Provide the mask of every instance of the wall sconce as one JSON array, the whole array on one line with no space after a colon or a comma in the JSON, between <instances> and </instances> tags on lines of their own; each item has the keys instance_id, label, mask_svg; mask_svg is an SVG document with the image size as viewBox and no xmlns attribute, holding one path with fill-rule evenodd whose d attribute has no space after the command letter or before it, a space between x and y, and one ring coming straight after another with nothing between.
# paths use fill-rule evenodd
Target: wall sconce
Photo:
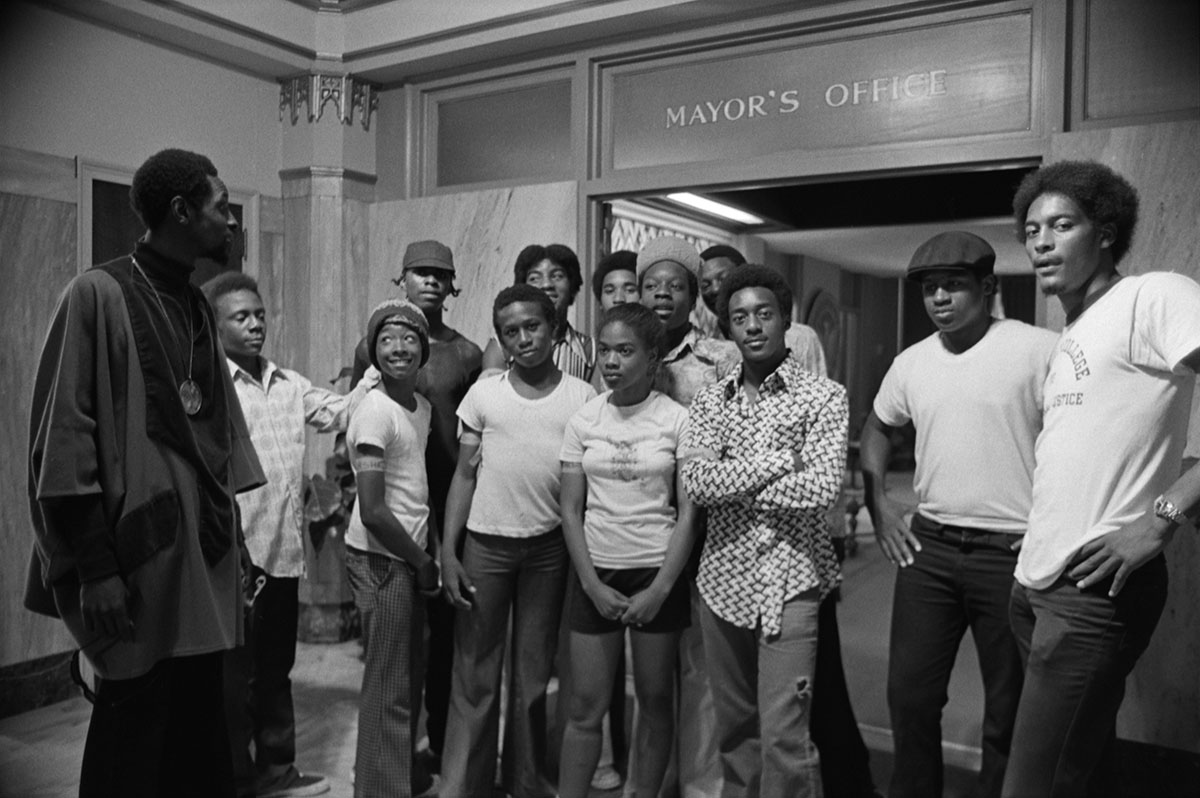
<instances>
[{"instance_id":1,"label":"wall sconce","mask_svg":"<svg viewBox=\"0 0 1200 798\"><path fill-rule=\"evenodd\" d=\"M327 103L332 102L337 110L339 120L346 125L352 125L355 109L359 110L363 130L369 131L371 114L378 108L378 86L351 75L308 73L280 81L279 117L282 122L285 110L289 111L291 123L295 125L300 117L300 104L306 104L308 122L320 121Z\"/></svg>"}]
</instances>

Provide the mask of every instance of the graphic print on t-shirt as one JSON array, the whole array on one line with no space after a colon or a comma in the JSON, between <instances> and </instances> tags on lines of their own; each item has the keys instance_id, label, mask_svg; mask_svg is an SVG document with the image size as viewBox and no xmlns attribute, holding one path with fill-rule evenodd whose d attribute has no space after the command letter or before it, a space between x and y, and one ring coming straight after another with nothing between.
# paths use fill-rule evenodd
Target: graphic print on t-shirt
<instances>
[{"instance_id":1,"label":"graphic print on t-shirt","mask_svg":"<svg viewBox=\"0 0 1200 798\"><path fill-rule=\"evenodd\" d=\"M635 443L628 441L614 440L610 438L608 442L613 447L612 460L613 475L625 482L632 482L638 480L638 460Z\"/></svg>"}]
</instances>

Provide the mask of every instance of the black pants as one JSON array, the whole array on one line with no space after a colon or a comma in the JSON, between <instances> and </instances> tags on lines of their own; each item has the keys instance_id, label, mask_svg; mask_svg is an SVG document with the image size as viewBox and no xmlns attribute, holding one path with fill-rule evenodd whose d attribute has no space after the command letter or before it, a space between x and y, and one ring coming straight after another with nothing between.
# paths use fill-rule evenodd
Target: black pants
<instances>
[{"instance_id":1,"label":"black pants","mask_svg":"<svg viewBox=\"0 0 1200 798\"><path fill-rule=\"evenodd\" d=\"M424 703L427 714L426 725L431 751L440 757L443 752L454 658L454 626L455 610L441 596L426 599L426 615L429 631L426 671L424 686Z\"/></svg>"},{"instance_id":2,"label":"black pants","mask_svg":"<svg viewBox=\"0 0 1200 798\"><path fill-rule=\"evenodd\" d=\"M295 761L295 721L290 675L295 659L298 616L298 577L266 577L266 582L247 615L244 645L225 654L225 700L237 793L240 797L254 795L255 784L274 780L286 773ZM254 759L250 754L251 740L255 749ZM256 567L255 575L264 574Z\"/></svg>"},{"instance_id":3,"label":"black pants","mask_svg":"<svg viewBox=\"0 0 1200 798\"><path fill-rule=\"evenodd\" d=\"M208 654L162 660L144 676L122 680L100 680L84 750L79 798L165 798L170 795L185 798L231 798L234 794L232 763L222 699L222 651Z\"/></svg>"},{"instance_id":4,"label":"black pants","mask_svg":"<svg viewBox=\"0 0 1200 798\"><path fill-rule=\"evenodd\" d=\"M812 706L810 718L810 735L820 754L820 770L826 798L868 798L876 794L869 766L869 754L858 727L848 692L843 667L837 618L837 600L835 595L829 595L820 604L818 619L818 645Z\"/></svg>"}]
</instances>

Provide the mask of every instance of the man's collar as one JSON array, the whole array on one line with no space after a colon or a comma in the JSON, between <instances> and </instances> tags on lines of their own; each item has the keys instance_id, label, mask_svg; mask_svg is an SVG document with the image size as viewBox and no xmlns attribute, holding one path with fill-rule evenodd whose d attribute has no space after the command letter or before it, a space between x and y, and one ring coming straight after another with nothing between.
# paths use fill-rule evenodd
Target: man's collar
<instances>
[{"instance_id":1,"label":"man's collar","mask_svg":"<svg viewBox=\"0 0 1200 798\"><path fill-rule=\"evenodd\" d=\"M789 350L778 367L765 378L760 386L759 393L768 395L778 393L785 393L794 390L807 372L799 365L791 355ZM728 376L724 391L726 400L732 400L742 386L745 363L743 359L732 371Z\"/></svg>"},{"instance_id":2,"label":"man's collar","mask_svg":"<svg viewBox=\"0 0 1200 798\"><path fill-rule=\"evenodd\" d=\"M284 376L282 371L270 360L260 355L259 359L262 365L262 377L261 384L265 386L269 384L273 376L277 374L282 377ZM247 379L257 382L253 376L239 365L233 359L226 356L226 361L231 377L236 381L239 375L243 375Z\"/></svg>"},{"instance_id":3,"label":"man's collar","mask_svg":"<svg viewBox=\"0 0 1200 798\"><path fill-rule=\"evenodd\" d=\"M685 335L678 345L671 350L662 358L663 362L668 363L678 360L685 356L689 349L694 350L697 342L701 340L701 336L694 324Z\"/></svg>"}]
</instances>

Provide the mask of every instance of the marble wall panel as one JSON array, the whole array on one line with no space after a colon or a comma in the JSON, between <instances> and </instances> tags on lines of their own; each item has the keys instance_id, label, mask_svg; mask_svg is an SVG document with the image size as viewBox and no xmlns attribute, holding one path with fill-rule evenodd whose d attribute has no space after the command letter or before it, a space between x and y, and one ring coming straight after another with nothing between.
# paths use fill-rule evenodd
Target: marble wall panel
<instances>
[{"instance_id":1,"label":"marble wall panel","mask_svg":"<svg viewBox=\"0 0 1200 798\"><path fill-rule=\"evenodd\" d=\"M73 646L61 623L26 611L21 600L33 538L26 496L26 458L32 384L39 352L54 308L65 284L76 275L76 212L74 203L0 192L0 271L6 288L0 293L0 414L0 548L5 554L0 563L0 667L67 650Z\"/></svg>"},{"instance_id":2,"label":"marble wall panel","mask_svg":"<svg viewBox=\"0 0 1200 798\"><path fill-rule=\"evenodd\" d=\"M1118 267L1124 273L1137 274L1155 270L1181 272L1200 282L1200 195L1195 188L1200 181L1200 122L1192 121L1061 134L1053 137L1050 160L1094 159L1111 166L1131 181L1140 194L1140 222L1131 249ZM1119 718L1118 733L1122 738L1200 752L1200 633L1200 544L1193 529L1180 530L1167 550L1171 581L1167 606L1149 647L1126 685L1128 690ZM1200 385L1194 395L1187 457L1200 457ZM1062 328L1062 309L1056 301L1047 305L1051 327Z\"/></svg>"},{"instance_id":3,"label":"marble wall panel","mask_svg":"<svg viewBox=\"0 0 1200 798\"><path fill-rule=\"evenodd\" d=\"M498 291L512 281L512 266L520 250L530 243L564 243L577 250L577 184L571 181L546 184L463 193L377 203L372 209L370 232L370 261L365 302L356 309L359 326L364 325L370 306L396 293L391 280L399 275L404 249L410 242L429 238L440 240L452 249L456 266L456 284L462 295L448 300L446 322L482 347L492 333L491 304ZM582 306L590 301L587 286L578 295L572 322L578 326Z\"/></svg>"}]
</instances>

